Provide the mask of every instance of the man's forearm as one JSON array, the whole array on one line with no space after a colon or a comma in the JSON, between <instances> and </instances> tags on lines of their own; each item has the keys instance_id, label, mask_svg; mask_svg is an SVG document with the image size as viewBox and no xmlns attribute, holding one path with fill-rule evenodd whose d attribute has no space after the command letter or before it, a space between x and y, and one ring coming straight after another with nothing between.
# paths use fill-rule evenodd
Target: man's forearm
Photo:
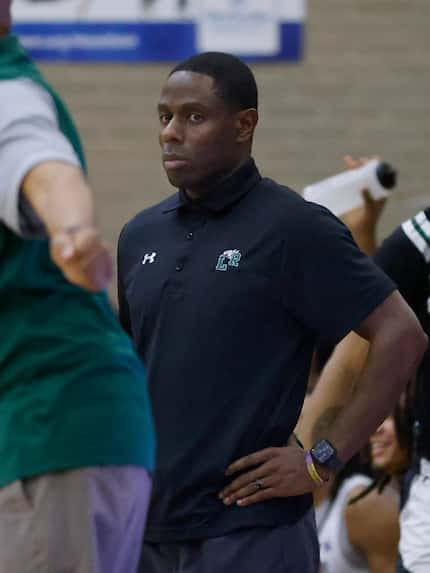
<instances>
[{"instance_id":1,"label":"man's forearm","mask_svg":"<svg viewBox=\"0 0 430 573\"><path fill-rule=\"evenodd\" d=\"M31 170L24 179L22 186L22 191L34 209L45 225L50 235L60 230L83 226L93 226L93 202L90 189L80 169L68 164L55 161L49 161L42 163Z\"/></svg>"},{"instance_id":2,"label":"man's forearm","mask_svg":"<svg viewBox=\"0 0 430 573\"><path fill-rule=\"evenodd\" d=\"M343 341L336 346L330 359L324 368L310 396L306 400L297 426L296 431L305 447L310 448L320 437L325 435L343 408L352 397L358 379L366 361L368 349L368 342L359 336L355 332L351 332Z\"/></svg>"},{"instance_id":3,"label":"man's forearm","mask_svg":"<svg viewBox=\"0 0 430 573\"><path fill-rule=\"evenodd\" d=\"M110 254L94 225L93 216L93 204L91 192L80 169L65 163L55 162L44 162L29 172L24 181L21 190L47 228L50 241L50 254L53 261L59 268L67 280L76 285L90 291L98 291L107 288L112 278L112 263Z\"/></svg>"},{"instance_id":4,"label":"man's forearm","mask_svg":"<svg viewBox=\"0 0 430 573\"><path fill-rule=\"evenodd\" d=\"M376 230L374 227L369 229L357 229L356 231L352 230L352 234L355 241L362 251L366 254L371 257L376 253L377 247Z\"/></svg>"},{"instance_id":5,"label":"man's forearm","mask_svg":"<svg viewBox=\"0 0 430 573\"><path fill-rule=\"evenodd\" d=\"M314 427L320 425L321 435L315 437L329 439L335 446L341 460L346 461L364 445L370 435L393 409L405 385L414 375L427 345L427 339L411 311L411 317L398 323L385 324L371 341L365 366L357 383L353 394L342 409L322 412ZM321 424L326 416L325 424ZM331 419L326 419L330 413Z\"/></svg>"}]
</instances>

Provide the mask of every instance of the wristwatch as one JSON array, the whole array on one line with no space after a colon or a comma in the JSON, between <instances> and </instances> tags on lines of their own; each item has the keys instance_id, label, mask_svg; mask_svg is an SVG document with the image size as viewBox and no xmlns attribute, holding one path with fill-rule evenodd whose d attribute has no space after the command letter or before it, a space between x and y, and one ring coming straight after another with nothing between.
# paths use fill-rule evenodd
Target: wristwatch
<instances>
[{"instance_id":1,"label":"wristwatch","mask_svg":"<svg viewBox=\"0 0 430 573\"><path fill-rule=\"evenodd\" d=\"M335 472L339 471L342 467L343 463L337 456L337 452L334 446L327 440L323 439L315 443L311 449L310 448L310 453L314 462L323 467Z\"/></svg>"}]
</instances>

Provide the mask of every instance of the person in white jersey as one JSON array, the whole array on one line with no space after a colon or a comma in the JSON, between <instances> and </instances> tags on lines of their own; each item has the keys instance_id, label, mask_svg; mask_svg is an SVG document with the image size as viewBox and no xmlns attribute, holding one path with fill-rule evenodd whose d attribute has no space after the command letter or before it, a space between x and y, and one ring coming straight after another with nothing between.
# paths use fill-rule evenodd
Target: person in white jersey
<instances>
[{"instance_id":1,"label":"person in white jersey","mask_svg":"<svg viewBox=\"0 0 430 573\"><path fill-rule=\"evenodd\" d=\"M360 472L360 467L356 463L358 472L354 472L354 462L350 463L348 469L353 473L345 478L340 474L332 485L325 491L319 491L316 498L316 517L321 556L321 573L391 573L395 571L400 533L399 520L399 498L401 478L410 465L412 452L412 426L406 422L404 409L398 406L394 414L387 417L370 439L370 453L372 467L377 476L374 480Z\"/></svg>"}]
</instances>

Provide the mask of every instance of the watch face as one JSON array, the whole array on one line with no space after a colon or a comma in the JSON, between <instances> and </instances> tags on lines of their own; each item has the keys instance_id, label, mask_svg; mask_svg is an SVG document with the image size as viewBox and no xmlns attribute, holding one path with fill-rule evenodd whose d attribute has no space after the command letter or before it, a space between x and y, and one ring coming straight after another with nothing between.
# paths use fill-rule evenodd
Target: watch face
<instances>
[{"instance_id":1,"label":"watch face","mask_svg":"<svg viewBox=\"0 0 430 573\"><path fill-rule=\"evenodd\" d=\"M323 465L329 461L335 454L335 450L328 441L322 440L315 445L312 449L312 453L315 458L317 462Z\"/></svg>"}]
</instances>

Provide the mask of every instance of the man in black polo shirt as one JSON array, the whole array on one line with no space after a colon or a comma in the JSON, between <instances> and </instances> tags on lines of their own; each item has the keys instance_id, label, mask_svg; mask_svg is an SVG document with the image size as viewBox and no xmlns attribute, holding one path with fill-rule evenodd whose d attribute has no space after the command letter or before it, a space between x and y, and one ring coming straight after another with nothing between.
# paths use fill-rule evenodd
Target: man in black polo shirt
<instances>
[{"instance_id":1,"label":"man in black polo shirt","mask_svg":"<svg viewBox=\"0 0 430 573\"><path fill-rule=\"evenodd\" d=\"M310 493L358 449L391 408L422 355L427 342L412 312L386 277L357 248L346 228L324 208L306 202L291 190L261 176L250 154L257 117L257 85L250 69L235 57L211 52L190 58L173 69L163 88L158 107L163 164L170 182L180 191L163 202L137 215L123 229L118 248L120 318L148 369L158 444L158 458L151 506L140 565L141 573L246 573L317 572L318 550ZM287 444L302 408L312 351L318 335L341 340L352 328L368 339L372 348L358 393L310 453ZM397 355L395 367L390 358Z\"/></svg>"}]
</instances>

